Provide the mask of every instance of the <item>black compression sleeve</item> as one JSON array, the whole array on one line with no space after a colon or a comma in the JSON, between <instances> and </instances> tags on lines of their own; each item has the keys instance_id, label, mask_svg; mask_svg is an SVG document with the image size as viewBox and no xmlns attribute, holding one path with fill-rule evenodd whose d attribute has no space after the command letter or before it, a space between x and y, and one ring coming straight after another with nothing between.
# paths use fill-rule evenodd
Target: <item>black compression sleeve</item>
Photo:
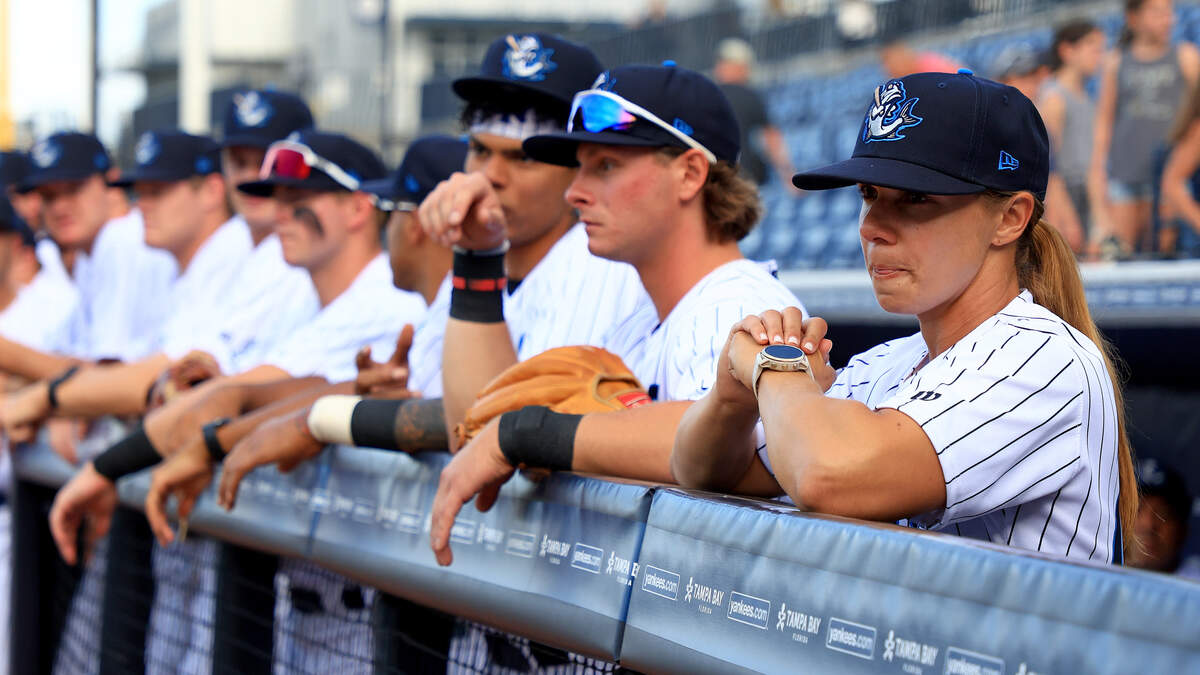
<instances>
[{"instance_id":1,"label":"black compression sleeve","mask_svg":"<svg viewBox=\"0 0 1200 675\"><path fill-rule=\"evenodd\" d=\"M102 453L93 460L93 466L98 473L112 481L154 465L161 461L161 456L155 449L140 423L134 431Z\"/></svg>"},{"instance_id":2,"label":"black compression sleeve","mask_svg":"<svg viewBox=\"0 0 1200 675\"><path fill-rule=\"evenodd\" d=\"M575 437L583 415L558 413L544 406L527 406L519 410L505 413L500 418L498 433L502 453L514 467L524 466L557 470L572 470Z\"/></svg>"}]
</instances>

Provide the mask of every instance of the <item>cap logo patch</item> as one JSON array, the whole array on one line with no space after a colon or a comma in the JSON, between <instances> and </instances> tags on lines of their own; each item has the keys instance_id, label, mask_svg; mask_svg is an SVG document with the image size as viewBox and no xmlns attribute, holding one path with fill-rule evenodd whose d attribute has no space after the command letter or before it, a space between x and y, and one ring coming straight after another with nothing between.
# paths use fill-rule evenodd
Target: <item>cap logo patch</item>
<instances>
[{"instance_id":1,"label":"cap logo patch","mask_svg":"<svg viewBox=\"0 0 1200 675\"><path fill-rule=\"evenodd\" d=\"M545 79L546 75L557 68L557 64L550 60L555 49L543 48L539 40L533 36L523 36L519 38L509 34L506 39L509 48L504 57L503 66L503 76L513 79L532 81L541 81Z\"/></svg>"},{"instance_id":2,"label":"cap logo patch","mask_svg":"<svg viewBox=\"0 0 1200 675\"><path fill-rule=\"evenodd\" d=\"M916 97L909 98L901 81L893 80L875 89L873 105L869 108L863 131L863 142L901 140L907 137L900 132L904 129L922 124L923 118L914 115L914 106L920 99Z\"/></svg>"},{"instance_id":3,"label":"cap logo patch","mask_svg":"<svg viewBox=\"0 0 1200 675\"><path fill-rule=\"evenodd\" d=\"M1001 151L998 164L998 170L1005 171L1014 171L1019 168L1019 161L1006 151Z\"/></svg>"},{"instance_id":4,"label":"cap logo patch","mask_svg":"<svg viewBox=\"0 0 1200 675\"><path fill-rule=\"evenodd\" d=\"M30 152L31 159L36 166L43 169L53 166L58 160L61 154L61 150L56 143L46 140L44 140L34 145Z\"/></svg>"},{"instance_id":5,"label":"cap logo patch","mask_svg":"<svg viewBox=\"0 0 1200 675\"><path fill-rule=\"evenodd\" d=\"M418 192L420 187L418 180L412 174L408 174L404 180L404 184L407 191L414 194Z\"/></svg>"},{"instance_id":6,"label":"cap logo patch","mask_svg":"<svg viewBox=\"0 0 1200 675\"><path fill-rule=\"evenodd\" d=\"M235 109L235 117L238 123L245 127L253 128L261 126L267 122L273 114L273 110L269 103L256 91L252 91L242 94L236 94L233 98Z\"/></svg>"},{"instance_id":7,"label":"cap logo patch","mask_svg":"<svg viewBox=\"0 0 1200 675\"><path fill-rule=\"evenodd\" d=\"M675 118L673 121L673 127L685 134L689 136L693 135L694 130L691 125L690 125L680 118Z\"/></svg>"},{"instance_id":8,"label":"cap logo patch","mask_svg":"<svg viewBox=\"0 0 1200 675\"><path fill-rule=\"evenodd\" d=\"M145 166L153 162L158 155L161 147L152 133L147 132L140 137L135 147L135 157L136 161L139 166Z\"/></svg>"}]
</instances>

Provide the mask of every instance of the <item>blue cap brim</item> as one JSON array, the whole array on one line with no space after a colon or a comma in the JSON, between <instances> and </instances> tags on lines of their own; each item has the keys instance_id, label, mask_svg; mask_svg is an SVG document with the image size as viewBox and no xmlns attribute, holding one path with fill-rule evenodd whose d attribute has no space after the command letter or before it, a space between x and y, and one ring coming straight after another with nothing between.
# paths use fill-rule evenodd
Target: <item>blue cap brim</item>
<instances>
[{"instance_id":1,"label":"blue cap brim","mask_svg":"<svg viewBox=\"0 0 1200 675\"><path fill-rule=\"evenodd\" d=\"M407 195L401 194L395 187L395 180L390 176L386 178L363 182L360 187L360 190L385 200L396 201L403 200Z\"/></svg>"},{"instance_id":2,"label":"blue cap brim","mask_svg":"<svg viewBox=\"0 0 1200 675\"><path fill-rule=\"evenodd\" d=\"M265 150L274 142L282 138L269 138L262 136L247 134L236 134L223 139L220 145L221 149L233 147L250 147Z\"/></svg>"},{"instance_id":3,"label":"blue cap brim","mask_svg":"<svg viewBox=\"0 0 1200 675\"><path fill-rule=\"evenodd\" d=\"M604 145L642 147L663 147L667 146L660 140L646 139L615 131L607 131L596 133L585 131L575 131L568 133L545 134L531 137L523 141L522 148L529 157L542 162L562 166L573 167L578 166L577 153L578 146L582 143L592 143Z\"/></svg>"},{"instance_id":4,"label":"blue cap brim","mask_svg":"<svg viewBox=\"0 0 1200 675\"><path fill-rule=\"evenodd\" d=\"M526 99L531 96L563 106L563 114L565 115L572 101L552 93L540 87L497 76L477 76L457 79L452 82L452 89L457 96L467 102L505 101L513 98ZM538 101L526 101L531 106Z\"/></svg>"},{"instance_id":5,"label":"blue cap brim","mask_svg":"<svg viewBox=\"0 0 1200 675\"><path fill-rule=\"evenodd\" d=\"M138 182L175 182L184 180L203 174L189 173L180 176L179 172L161 169L140 169L122 173L117 179L108 183L111 187L129 187Z\"/></svg>"},{"instance_id":6,"label":"blue cap brim","mask_svg":"<svg viewBox=\"0 0 1200 675\"><path fill-rule=\"evenodd\" d=\"M326 192L350 192L346 188L330 178L322 176L311 176L305 179L289 178L274 176L267 179L238 184L238 190L249 195L261 197L272 197L276 187L288 187Z\"/></svg>"},{"instance_id":7,"label":"blue cap brim","mask_svg":"<svg viewBox=\"0 0 1200 675\"><path fill-rule=\"evenodd\" d=\"M975 194L985 191L986 187L958 179L938 171L917 164L891 159L864 157L856 157L820 168L795 174L791 180L797 188L808 190L824 190L840 188L860 183L907 191L938 195L956 195Z\"/></svg>"},{"instance_id":8,"label":"blue cap brim","mask_svg":"<svg viewBox=\"0 0 1200 675\"><path fill-rule=\"evenodd\" d=\"M15 187L15 191L22 194L30 192L46 184L63 181L82 181L94 175L103 175L104 171L96 169L86 170L78 168L65 168L53 171L40 172L33 176L28 177L21 183Z\"/></svg>"}]
</instances>

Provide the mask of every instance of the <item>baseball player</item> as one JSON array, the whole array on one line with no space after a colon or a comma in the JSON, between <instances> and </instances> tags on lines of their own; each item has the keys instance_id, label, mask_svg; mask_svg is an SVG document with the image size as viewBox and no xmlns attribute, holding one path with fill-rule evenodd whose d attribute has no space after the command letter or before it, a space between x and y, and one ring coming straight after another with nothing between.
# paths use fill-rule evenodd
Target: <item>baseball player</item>
<instances>
[{"instance_id":1,"label":"baseball player","mask_svg":"<svg viewBox=\"0 0 1200 675\"><path fill-rule=\"evenodd\" d=\"M229 214L220 166L219 146L211 139L170 130L143 133L137 144L137 167L111 184L120 187L132 187L143 215L147 245L170 253L180 271L169 287L169 310L155 341L156 353L132 363L77 368L48 382L40 382L6 398L2 419L11 437L20 438L20 432L54 412L61 416L90 416L141 413L146 405L146 393L157 374L169 364L169 353L186 353L195 335L218 323L227 310L227 300L253 247L248 226ZM60 392L69 379L71 386Z\"/></svg>"},{"instance_id":2,"label":"baseball player","mask_svg":"<svg viewBox=\"0 0 1200 675\"><path fill-rule=\"evenodd\" d=\"M757 190L736 174L740 132L728 102L715 84L699 73L667 65L618 67L603 74L592 88L576 94L567 132L535 137L523 145L530 156L562 164L577 163L580 168L566 195L587 228L590 249L600 256L629 262L637 270L653 304L613 327L604 346L623 358L657 403L622 411L582 416L556 413L538 405L503 414L460 451L444 471L434 507L431 540L440 564L450 564L449 529L460 506L480 492L483 507L520 464L673 483L669 461L676 425L684 410L713 386L716 361L730 324L741 314L783 302L799 307L799 301L774 275L774 265L744 260L737 245L759 218Z\"/></svg>"},{"instance_id":3,"label":"baseball player","mask_svg":"<svg viewBox=\"0 0 1200 675\"><path fill-rule=\"evenodd\" d=\"M676 440L673 467L683 485L716 489L727 487L758 453L768 461L779 487L804 508L857 518L887 520L1076 559L1120 562L1138 500L1118 389L1109 356L1090 315L1072 252L1056 230L1041 220L1048 172L1048 135L1032 103L1016 89L963 73L915 74L877 87L851 160L796 175L794 182L804 190L859 185L865 204L859 232L876 297L886 311L916 315L922 330L913 336L884 343L856 357L835 377L823 363L781 343L806 331L795 309L748 318L731 332L714 389L686 415ZM759 434L751 433L761 415Z\"/></svg>"}]
</instances>

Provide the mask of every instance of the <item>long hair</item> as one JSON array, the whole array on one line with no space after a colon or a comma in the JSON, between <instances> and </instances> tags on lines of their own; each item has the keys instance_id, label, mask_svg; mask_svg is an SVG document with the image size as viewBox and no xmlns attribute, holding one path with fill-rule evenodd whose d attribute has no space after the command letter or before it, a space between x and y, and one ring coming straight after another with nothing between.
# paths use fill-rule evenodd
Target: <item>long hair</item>
<instances>
[{"instance_id":1,"label":"long hair","mask_svg":"<svg viewBox=\"0 0 1200 675\"><path fill-rule=\"evenodd\" d=\"M1059 232L1042 218L1045 208L1041 201L1035 199L1035 207L1029 224L1017 242L1016 263L1020 286L1031 292L1035 301L1089 338L1099 348L1112 383L1116 409L1119 488L1118 505L1124 547L1127 552L1137 542L1134 528L1138 507L1138 492L1131 445L1127 435L1121 373L1118 369L1119 360L1112 345L1103 337L1090 314L1078 266L1070 247ZM997 199L1006 199L1012 194L988 191L987 196Z\"/></svg>"}]
</instances>

